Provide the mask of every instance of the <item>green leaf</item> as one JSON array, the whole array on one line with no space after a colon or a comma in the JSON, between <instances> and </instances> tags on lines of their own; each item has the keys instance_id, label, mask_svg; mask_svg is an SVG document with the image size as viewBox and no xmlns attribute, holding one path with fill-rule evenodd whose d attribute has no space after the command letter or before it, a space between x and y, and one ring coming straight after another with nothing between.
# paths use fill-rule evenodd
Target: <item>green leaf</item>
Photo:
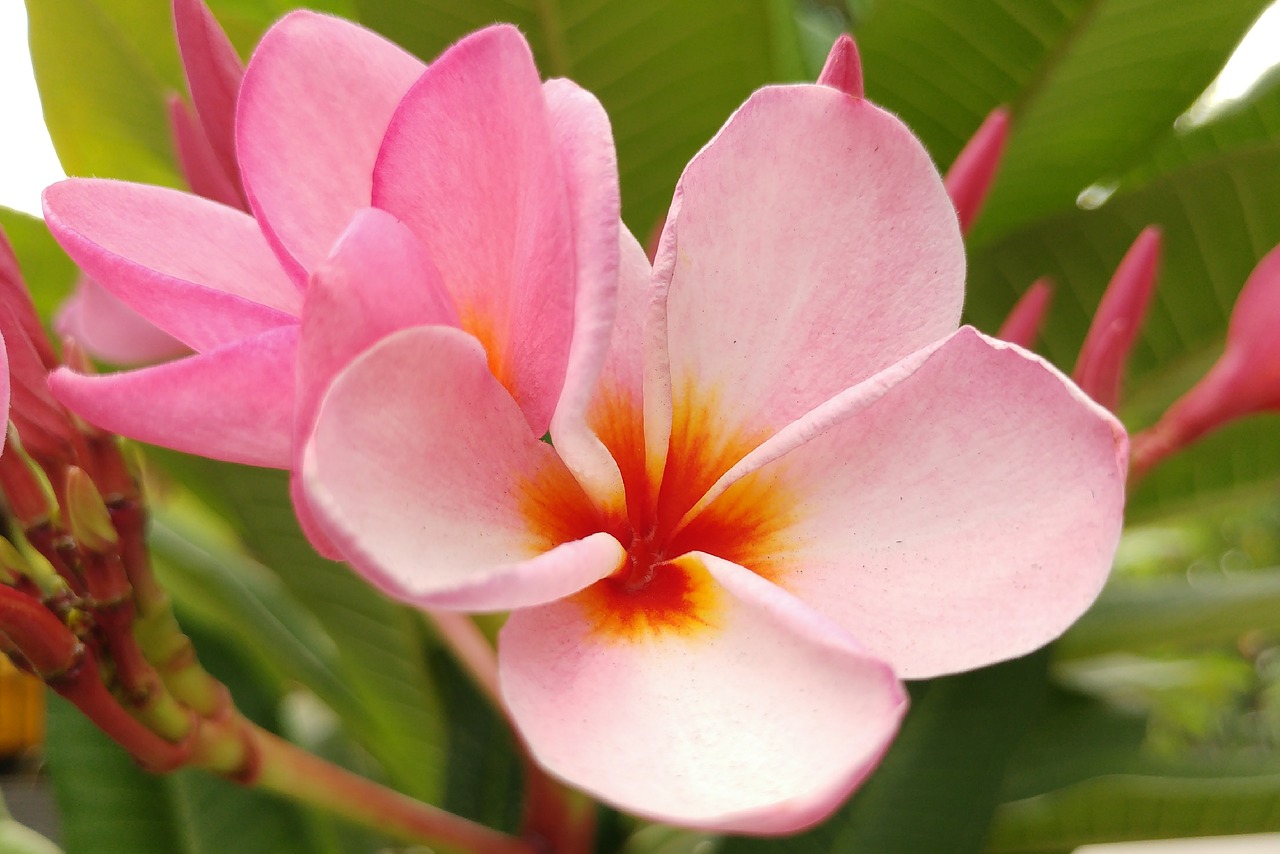
<instances>
[{"instance_id":1,"label":"green leaf","mask_svg":"<svg viewBox=\"0 0 1280 854\"><path fill-rule=\"evenodd\" d=\"M1055 649L1060 659L1126 651L1137 651L1168 644L1174 638L1180 645L1230 643L1251 630L1280 631L1280 570L1260 570L1220 577L1196 578L1194 585L1184 576L1111 583L1093 607L1059 641Z\"/></svg>"},{"instance_id":2,"label":"green leaf","mask_svg":"<svg viewBox=\"0 0 1280 854\"><path fill-rule=\"evenodd\" d=\"M0 819L0 854L62 854L62 850L42 835L10 818Z\"/></svg>"},{"instance_id":3,"label":"green leaf","mask_svg":"<svg viewBox=\"0 0 1280 854\"><path fill-rule=\"evenodd\" d=\"M111 3L109 10L101 0L27 0L31 52L46 123L63 168L71 175L108 176L175 186L179 180L174 167L164 100L167 93L181 88L173 36L158 27L163 18L146 11L168 6L149 0Z\"/></svg>"},{"instance_id":4,"label":"green leaf","mask_svg":"<svg viewBox=\"0 0 1280 854\"><path fill-rule=\"evenodd\" d=\"M677 179L686 162L705 143L752 90L796 69L795 25L776 26L780 20L773 0L705 0L695 3L666 0L641 4L627 0L479 0L463 4L441 0L356 0L361 19L428 61L460 36L498 20L517 24L530 40L544 76L568 76L597 95L610 115L618 151L625 219L642 241L665 213Z\"/></svg>"},{"instance_id":5,"label":"green leaf","mask_svg":"<svg viewBox=\"0 0 1280 854\"><path fill-rule=\"evenodd\" d=\"M944 0L881 1L857 33L866 64L868 95L898 113L921 135L939 162L949 163L988 111L1001 102L1013 107L1014 123L1008 147L985 213L970 236L972 245L981 246L1052 212L1070 209L1081 191L1089 184L1118 177L1143 160L1152 146L1211 81L1250 24L1268 4L1263 0L1233 0L1207 5L1197 0L1070 0L1058 3L1025 3L1018 0L983 0L961 6Z\"/></svg>"},{"instance_id":6,"label":"green leaf","mask_svg":"<svg viewBox=\"0 0 1280 854\"><path fill-rule=\"evenodd\" d=\"M71 175L109 177L172 186L182 184L174 159L165 101L169 94L187 92L173 30L170 3L157 0L27 0L32 58L46 123L63 168ZM210 5L241 53L247 55L264 30L275 20L292 9L305 6L339 14L352 15L351 0L210 0Z\"/></svg>"},{"instance_id":7,"label":"green leaf","mask_svg":"<svg viewBox=\"0 0 1280 854\"><path fill-rule=\"evenodd\" d=\"M280 583L269 570L200 534L194 525L175 519L161 509L151 527L151 541L159 581L182 609L239 643L244 655L257 662L277 678L299 681L358 731L369 734L370 725L360 701L341 676L333 641L314 618Z\"/></svg>"},{"instance_id":8,"label":"green leaf","mask_svg":"<svg viewBox=\"0 0 1280 854\"><path fill-rule=\"evenodd\" d=\"M1280 831L1280 773L1247 776L1191 777L1128 775L1123 774L1096 778L1046 795L1003 805L997 814L986 851L990 854L1039 854L1046 850L1071 850L1080 844Z\"/></svg>"},{"instance_id":9,"label":"green leaf","mask_svg":"<svg viewBox=\"0 0 1280 854\"><path fill-rule=\"evenodd\" d=\"M343 565L324 560L315 553L299 529L288 495L286 472L247 468L155 450L150 452L218 510L236 530L252 553L276 574L292 595L318 620L336 650L339 673L365 714L352 722L354 733L381 764L396 787L422 800L438 803L443 794L446 752L442 703L432 682L426 658L426 638L417 614L388 600Z\"/></svg>"},{"instance_id":10,"label":"green leaf","mask_svg":"<svg viewBox=\"0 0 1280 854\"><path fill-rule=\"evenodd\" d=\"M1018 738L1034 721L1046 691L1047 650L1023 658L973 672L912 684L912 709L886 758L851 801L823 825L786 841L785 850L797 854L864 851L880 854L962 854L981 851L990 817L997 804L1005 769ZM758 839L732 838L723 843L722 854L774 850L776 843Z\"/></svg>"},{"instance_id":11,"label":"green leaf","mask_svg":"<svg viewBox=\"0 0 1280 854\"><path fill-rule=\"evenodd\" d=\"M230 850L242 854L315 854L326 849L317 848L307 812L274 796L257 792L193 768L161 777L140 770L121 748L105 737L72 705L54 696L49 709L48 763L62 821L61 826L67 854L221 854ZM272 730L278 696L245 674L242 662L222 648L214 636L195 637L201 661L229 686L241 710Z\"/></svg>"},{"instance_id":12,"label":"green leaf","mask_svg":"<svg viewBox=\"0 0 1280 854\"><path fill-rule=\"evenodd\" d=\"M78 271L53 238L42 220L18 211L0 207L0 228L4 229L18 259L29 291L41 317L48 319L71 291Z\"/></svg>"}]
</instances>

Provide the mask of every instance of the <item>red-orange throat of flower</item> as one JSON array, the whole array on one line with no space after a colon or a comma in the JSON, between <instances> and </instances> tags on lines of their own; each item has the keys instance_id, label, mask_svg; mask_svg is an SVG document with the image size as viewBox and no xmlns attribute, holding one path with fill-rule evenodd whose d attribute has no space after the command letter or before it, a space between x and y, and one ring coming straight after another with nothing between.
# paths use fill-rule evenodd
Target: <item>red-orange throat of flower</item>
<instances>
[{"instance_id":1,"label":"red-orange throat of flower","mask_svg":"<svg viewBox=\"0 0 1280 854\"><path fill-rule=\"evenodd\" d=\"M609 514L594 508L562 468L526 488L525 514L546 548L605 531L627 548L627 561L613 574L574 596L597 635L619 641L636 642L673 634L689 637L713 631L722 624L723 592L692 552L703 552L740 565L772 581L782 580L784 533L791 521L794 502L778 466L743 477L682 526L681 520L723 473L760 443L767 433L725 429L717 420L714 396L685 394L677 402L667 462L660 489L655 490L646 475L640 402L619 395L601 397L591 415L591 425L619 464L627 492L626 511Z\"/></svg>"}]
</instances>

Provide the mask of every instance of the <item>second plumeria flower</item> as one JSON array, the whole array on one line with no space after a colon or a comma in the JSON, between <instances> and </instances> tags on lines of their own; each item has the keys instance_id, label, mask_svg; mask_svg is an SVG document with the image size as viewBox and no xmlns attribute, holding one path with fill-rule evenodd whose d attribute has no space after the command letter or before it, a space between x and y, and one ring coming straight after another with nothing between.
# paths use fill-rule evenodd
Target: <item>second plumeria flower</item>
<instances>
[{"instance_id":1,"label":"second plumeria flower","mask_svg":"<svg viewBox=\"0 0 1280 854\"><path fill-rule=\"evenodd\" d=\"M1121 528L1127 440L1117 421L1042 359L958 325L965 259L955 210L928 155L901 122L859 97L851 42L840 41L832 85L768 87L750 98L682 174L652 270L636 240L623 234L616 325L608 292L580 308L575 352L546 442L498 371L488 344L452 327L425 325L393 332L336 373L306 447L304 485L327 534L360 572L391 595L423 607L512 612L498 643L501 689L512 716L537 759L555 774L624 809L678 824L739 832L788 833L825 817L873 769L895 733L907 700L898 680L967 670L1027 653L1057 636L1090 605L1107 576Z\"/></svg>"},{"instance_id":2,"label":"second plumeria flower","mask_svg":"<svg viewBox=\"0 0 1280 854\"><path fill-rule=\"evenodd\" d=\"M532 429L545 434L570 362L576 309L585 291L615 287L619 212L616 167L608 120L594 98L567 80L541 81L523 37L511 26L490 27L459 42L428 67L368 30L336 19L299 11L267 32L246 69L238 101L236 151L251 215L197 196L163 188L103 180L74 179L49 188L44 200L51 231L86 272L142 316L195 351L195 355L146 369L95 377L60 371L51 381L57 398L98 427L144 441L233 462L290 468L310 425L317 394L343 360L397 327L423 323L454 323L483 342L493 371L522 407ZM323 291L355 286L347 272L360 253L371 253L379 274L362 276L366 296L377 291L381 305L316 330L326 340L306 345L306 303L319 280ZM387 241L397 242L414 261L405 267L377 257Z\"/></svg>"}]
</instances>

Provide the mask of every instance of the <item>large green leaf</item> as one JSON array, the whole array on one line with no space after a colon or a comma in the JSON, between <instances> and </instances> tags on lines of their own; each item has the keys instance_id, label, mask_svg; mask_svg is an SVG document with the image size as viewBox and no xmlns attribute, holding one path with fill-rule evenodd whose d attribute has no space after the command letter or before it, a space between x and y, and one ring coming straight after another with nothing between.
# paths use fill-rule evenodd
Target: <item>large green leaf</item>
<instances>
[{"instance_id":1,"label":"large green leaf","mask_svg":"<svg viewBox=\"0 0 1280 854\"><path fill-rule=\"evenodd\" d=\"M1280 830L1280 774L1230 777L1193 777L1120 775L1095 778L1050 794L1004 805L998 813L987 849L990 854L1041 854L1046 851L1065 851L1089 843L1256 833Z\"/></svg>"},{"instance_id":2,"label":"large green leaf","mask_svg":"<svg viewBox=\"0 0 1280 854\"><path fill-rule=\"evenodd\" d=\"M1263 630L1273 632L1280 630L1280 570L1261 570L1197 579L1193 585L1185 576L1112 583L1090 610L1068 632L1055 647L1060 658L1079 657L1125 651L1139 651L1168 644L1174 638L1179 645L1230 643L1249 631Z\"/></svg>"},{"instance_id":3,"label":"large green leaf","mask_svg":"<svg viewBox=\"0 0 1280 854\"><path fill-rule=\"evenodd\" d=\"M173 164L164 101L167 93L180 88L173 37L159 28L164 18L146 12L167 5L148 0L108 3L103 0L27 0L32 57L47 126L64 169L71 175L109 176L169 185L179 183Z\"/></svg>"},{"instance_id":4,"label":"large green leaf","mask_svg":"<svg viewBox=\"0 0 1280 854\"><path fill-rule=\"evenodd\" d=\"M998 799L1006 765L1020 736L1034 722L1046 691L1046 651L981 670L912 685L912 707L899 735L882 764L849 803L825 823L804 834L788 839L782 849L797 854L868 851L878 854L962 854L979 852ZM757 839L731 838L721 847L724 854L776 850L779 843Z\"/></svg>"},{"instance_id":5,"label":"large green leaf","mask_svg":"<svg viewBox=\"0 0 1280 854\"><path fill-rule=\"evenodd\" d=\"M701 0L695 3L667 0L639 3L628 0L474 0L465 4L441 0L356 0L362 20L428 60L465 33L499 20L517 24L530 39L544 75L570 77L599 96L609 114L618 148L625 218L642 240L665 212L676 180L685 164L754 88L777 78L777 68L794 73L796 66L795 30L788 19L779 27L776 3L765 0Z\"/></svg>"},{"instance_id":6,"label":"large green leaf","mask_svg":"<svg viewBox=\"0 0 1280 854\"><path fill-rule=\"evenodd\" d=\"M984 245L1016 228L1055 211L1069 209L1085 186L1121 175L1145 158L1154 141L1166 135L1175 118L1205 89L1250 24L1267 5L1266 0L1229 0L1208 4L1195 0L1069 0L1053 3L1026 3L1019 0L982 0L961 5L945 0L895 0L878 4L857 33L866 62L868 94L899 114L922 136L940 162L949 163L985 114L998 103L1010 104L1016 117L1005 159L985 213L971 237L972 245Z\"/></svg>"},{"instance_id":7,"label":"large green leaf","mask_svg":"<svg viewBox=\"0 0 1280 854\"><path fill-rule=\"evenodd\" d=\"M157 578L184 612L240 644L243 654L280 679L296 680L308 688L358 732L369 735L371 726L362 704L341 676L334 643L318 622L268 570L232 550L215 543L192 525L170 517L164 511L152 526L150 542L156 562Z\"/></svg>"},{"instance_id":8,"label":"large green leaf","mask_svg":"<svg viewBox=\"0 0 1280 854\"><path fill-rule=\"evenodd\" d=\"M194 769L157 777L139 769L124 751L100 733L75 707L55 697L49 712L48 760L62 821L61 826L67 854L219 854L230 851L245 854L338 854L330 849L318 846L309 815L297 806ZM251 676L241 660L214 635L194 637L202 662L231 689L241 710L262 725L275 730L275 710L280 695Z\"/></svg>"},{"instance_id":9,"label":"large green leaf","mask_svg":"<svg viewBox=\"0 0 1280 854\"><path fill-rule=\"evenodd\" d=\"M288 496L287 475L278 471L246 468L158 451L157 456L201 496L206 498L236 529L254 555L275 572L295 599L314 615L335 646L340 675L365 712L361 720L353 722L354 733L385 768L395 787L422 799L438 803L443 794L446 758L445 727L442 704L430 677L426 656L426 638L417 614L388 600L344 566L319 558L300 531Z\"/></svg>"},{"instance_id":10,"label":"large green leaf","mask_svg":"<svg viewBox=\"0 0 1280 854\"><path fill-rule=\"evenodd\" d=\"M32 58L46 122L61 164L69 175L111 177L167 185L181 184L174 160L165 102L169 94L186 90L171 19L171 4L162 0L27 0ZM351 0L208 0L240 51L246 55L269 24L291 9L304 6L351 15Z\"/></svg>"}]
</instances>

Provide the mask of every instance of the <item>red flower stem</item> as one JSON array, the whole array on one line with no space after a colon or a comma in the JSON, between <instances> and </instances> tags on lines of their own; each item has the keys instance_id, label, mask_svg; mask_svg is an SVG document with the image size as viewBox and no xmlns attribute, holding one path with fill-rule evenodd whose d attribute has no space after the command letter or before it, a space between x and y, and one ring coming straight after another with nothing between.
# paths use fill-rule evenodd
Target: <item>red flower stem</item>
<instances>
[{"instance_id":1,"label":"red flower stem","mask_svg":"<svg viewBox=\"0 0 1280 854\"><path fill-rule=\"evenodd\" d=\"M43 679L54 678L74 668L80 660L82 646L70 630L35 597L9 587L0 585L0 630L23 656L36 674Z\"/></svg>"},{"instance_id":2,"label":"red flower stem","mask_svg":"<svg viewBox=\"0 0 1280 854\"><path fill-rule=\"evenodd\" d=\"M91 650L85 648L76 666L57 677L45 680L52 689L74 704L107 735L123 747L146 769L157 773L173 770L186 764L191 756L197 727L189 727L189 737L179 742L166 740L145 726L123 709L102 683L98 667Z\"/></svg>"},{"instance_id":3,"label":"red flower stem","mask_svg":"<svg viewBox=\"0 0 1280 854\"><path fill-rule=\"evenodd\" d=\"M534 854L535 849L520 840L413 799L354 774L315 756L272 734L250 724L247 730L257 762L256 773L244 780L246 784L278 793L293 800L330 811L358 823L410 841L454 847L477 854Z\"/></svg>"}]
</instances>

